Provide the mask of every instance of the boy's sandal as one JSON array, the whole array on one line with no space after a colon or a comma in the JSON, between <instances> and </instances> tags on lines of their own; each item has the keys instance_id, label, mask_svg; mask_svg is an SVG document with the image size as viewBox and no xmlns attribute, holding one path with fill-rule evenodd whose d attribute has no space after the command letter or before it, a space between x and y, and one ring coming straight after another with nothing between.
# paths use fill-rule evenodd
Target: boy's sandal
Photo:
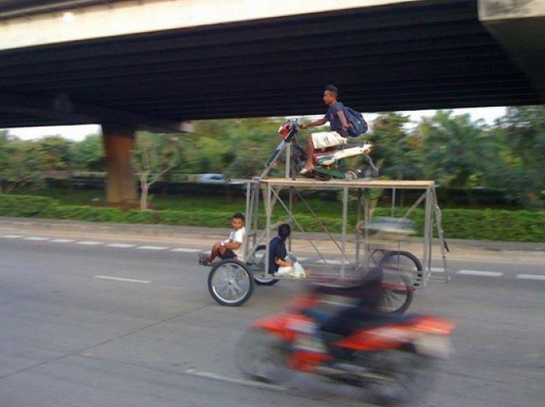
<instances>
[{"instance_id":1,"label":"boy's sandal","mask_svg":"<svg viewBox=\"0 0 545 407\"><path fill-rule=\"evenodd\" d=\"M199 256L199 264L205 266L209 265L210 263L210 262L207 258L206 254L202 253L200 253Z\"/></svg>"}]
</instances>

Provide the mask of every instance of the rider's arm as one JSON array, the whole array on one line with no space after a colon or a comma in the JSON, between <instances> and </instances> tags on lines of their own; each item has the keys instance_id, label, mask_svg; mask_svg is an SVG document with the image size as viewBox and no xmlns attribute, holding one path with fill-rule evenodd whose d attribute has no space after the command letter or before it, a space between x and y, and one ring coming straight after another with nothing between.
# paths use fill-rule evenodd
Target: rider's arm
<instances>
[{"instance_id":1,"label":"rider's arm","mask_svg":"<svg viewBox=\"0 0 545 407\"><path fill-rule=\"evenodd\" d=\"M337 111L337 115L342 124L344 130L348 130L348 129L350 126L346 118L344 111L342 109Z\"/></svg>"},{"instance_id":2,"label":"rider's arm","mask_svg":"<svg viewBox=\"0 0 545 407\"><path fill-rule=\"evenodd\" d=\"M325 118L322 118L306 124L302 124L301 128L304 129L311 127L315 127L323 125L329 121L324 117Z\"/></svg>"}]
</instances>

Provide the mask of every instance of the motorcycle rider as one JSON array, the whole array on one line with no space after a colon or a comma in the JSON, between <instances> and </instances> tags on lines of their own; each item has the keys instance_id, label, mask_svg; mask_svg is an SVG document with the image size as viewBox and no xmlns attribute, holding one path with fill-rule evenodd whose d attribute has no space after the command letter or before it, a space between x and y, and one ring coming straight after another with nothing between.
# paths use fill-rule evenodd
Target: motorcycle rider
<instances>
[{"instance_id":1,"label":"motorcycle rider","mask_svg":"<svg viewBox=\"0 0 545 407\"><path fill-rule=\"evenodd\" d=\"M314 284L312 290L321 296L326 295L338 296L350 299L350 304L342 308L336 313L324 320L323 315L313 315L313 311L309 310L308 315L322 322L318 330L331 355L336 359L343 359L344 355L342 350L332 345L335 341L348 336L359 328L374 324L386 318L392 318L392 316L380 310L379 307L384 297L385 291L383 284L383 270L379 267L375 267L358 279L347 283L345 281L325 283L321 282Z\"/></svg>"},{"instance_id":2,"label":"motorcycle rider","mask_svg":"<svg viewBox=\"0 0 545 407\"><path fill-rule=\"evenodd\" d=\"M331 131L327 132L319 132L310 134L307 138L306 144L307 150L307 160L305 166L300 172L301 175L306 175L310 173L314 170L313 156L315 149L323 149L346 144L347 131L350 127L343 109L343 104L337 101L338 93L338 88L332 85L326 85L323 97L323 102L328 106L328 110L323 118L314 121L301 126L302 129L313 127L322 126L329 121Z\"/></svg>"}]
</instances>

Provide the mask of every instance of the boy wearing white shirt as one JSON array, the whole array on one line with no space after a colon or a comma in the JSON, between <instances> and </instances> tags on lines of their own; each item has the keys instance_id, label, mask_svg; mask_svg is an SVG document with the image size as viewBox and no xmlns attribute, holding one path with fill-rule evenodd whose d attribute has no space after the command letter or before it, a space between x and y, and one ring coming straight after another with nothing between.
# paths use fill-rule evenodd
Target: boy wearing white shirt
<instances>
[{"instance_id":1,"label":"boy wearing white shirt","mask_svg":"<svg viewBox=\"0 0 545 407\"><path fill-rule=\"evenodd\" d=\"M235 213L232 218L232 226L233 228L228 239L215 243L212 248L210 255L207 255L203 253L199 254L199 264L204 265L209 265L217 257L224 259L235 258L241 261L244 261L244 255L243 251L244 247L244 241L246 232L245 225L245 219L243 213Z\"/></svg>"}]
</instances>

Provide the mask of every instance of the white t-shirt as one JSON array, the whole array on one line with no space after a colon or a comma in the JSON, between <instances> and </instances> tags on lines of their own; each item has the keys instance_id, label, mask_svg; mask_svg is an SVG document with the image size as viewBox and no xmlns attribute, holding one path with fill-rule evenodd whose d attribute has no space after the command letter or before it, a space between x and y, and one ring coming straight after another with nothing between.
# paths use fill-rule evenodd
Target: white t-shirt
<instances>
[{"instance_id":1,"label":"white t-shirt","mask_svg":"<svg viewBox=\"0 0 545 407\"><path fill-rule=\"evenodd\" d=\"M234 250L233 251L237 257L238 260L243 261L244 261L244 241L246 232L246 228L242 226L242 228L238 230L234 230L234 228L230 233L229 240L230 242L234 242L241 243L241 245L238 249Z\"/></svg>"}]
</instances>

